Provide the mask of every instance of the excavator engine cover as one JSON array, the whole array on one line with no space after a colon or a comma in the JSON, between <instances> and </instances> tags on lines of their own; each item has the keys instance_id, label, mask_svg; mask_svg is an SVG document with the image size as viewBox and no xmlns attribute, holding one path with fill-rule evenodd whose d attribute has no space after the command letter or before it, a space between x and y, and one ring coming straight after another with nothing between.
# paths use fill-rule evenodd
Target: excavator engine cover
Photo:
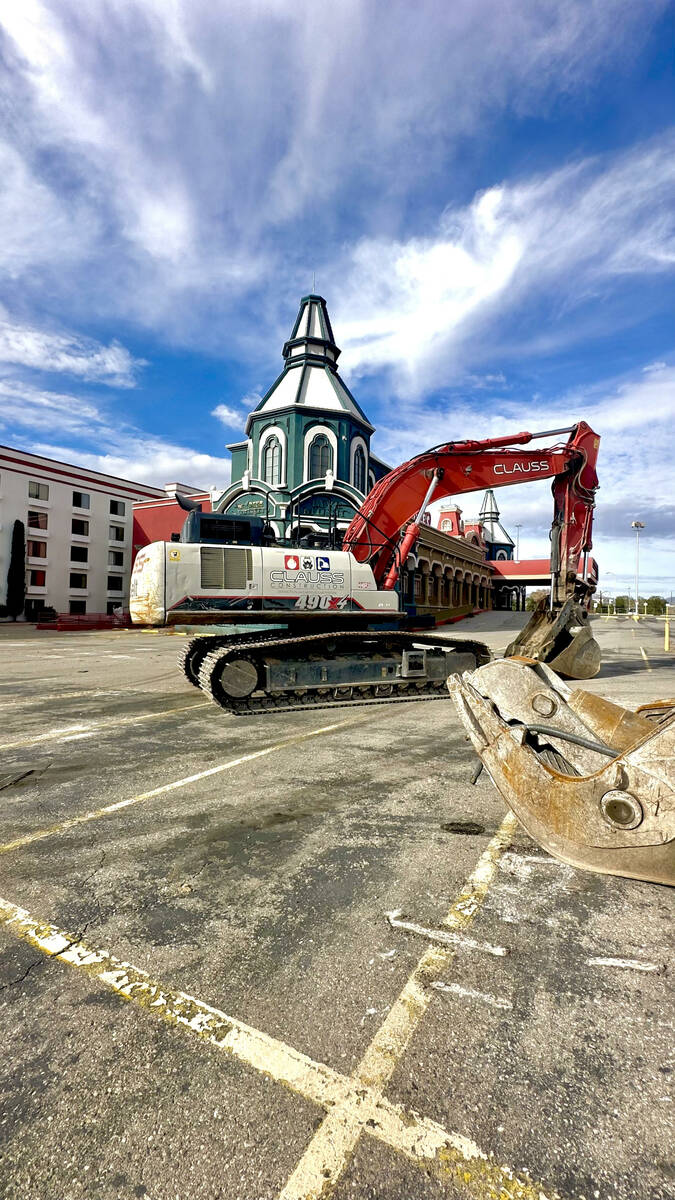
<instances>
[{"instance_id":1,"label":"excavator engine cover","mask_svg":"<svg viewBox=\"0 0 675 1200\"><path fill-rule=\"evenodd\" d=\"M601 653L600 648L592 633L588 614L572 596L557 610L550 612L546 600L541 601L527 625L507 648L505 657L522 656L548 664L553 670L564 678L577 679L590 679L598 673L601 663Z\"/></svg>"},{"instance_id":2,"label":"excavator engine cover","mask_svg":"<svg viewBox=\"0 0 675 1200\"><path fill-rule=\"evenodd\" d=\"M675 699L652 704L632 712L584 690L571 691L544 663L515 658L496 660L472 672L448 678L448 686L469 738L498 790L529 833L547 852L576 867L675 886Z\"/></svg>"}]
</instances>

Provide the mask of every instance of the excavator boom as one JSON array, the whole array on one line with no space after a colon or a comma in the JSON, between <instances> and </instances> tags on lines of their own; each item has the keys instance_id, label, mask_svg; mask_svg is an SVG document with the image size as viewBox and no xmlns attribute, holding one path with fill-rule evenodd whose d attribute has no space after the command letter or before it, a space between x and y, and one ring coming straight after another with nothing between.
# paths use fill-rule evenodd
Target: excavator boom
<instances>
[{"instance_id":1,"label":"excavator boom","mask_svg":"<svg viewBox=\"0 0 675 1200\"><path fill-rule=\"evenodd\" d=\"M572 678L591 678L600 667L600 650L591 633L586 604L593 590L586 573L587 556L592 546L592 520L597 483L596 464L600 437L583 421L574 426L535 433L522 432L504 438L447 443L421 454L387 474L373 489L345 533L344 546L359 562L370 562L375 578L385 591L394 587L418 538L425 509L432 499L545 478L553 478L554 516L551 531L551 590L549 602L540 607L506 654L524 654L549 663L562 674ZM537 439L568 433L568 441L547 448L519 449ZM581 582L577 574L580 558L583 564Z\"/></svg>"}]
</instances>

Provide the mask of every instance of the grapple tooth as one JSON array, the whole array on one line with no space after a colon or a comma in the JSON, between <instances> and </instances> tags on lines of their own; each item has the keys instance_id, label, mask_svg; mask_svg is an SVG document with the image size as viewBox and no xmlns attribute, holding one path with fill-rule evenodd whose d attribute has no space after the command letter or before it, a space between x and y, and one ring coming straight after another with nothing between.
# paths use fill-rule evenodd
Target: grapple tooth
<instances>
[{"instance_id":1,"label":"grapple tooth","mask_svg":"<svg viewBox=\"0 0 675 1200\"><path fill-rule=\"evenodd\" d=\"M579 679L593 678L598 672L601 664L601 650L592 633L588 614L575 599L571 598L558 610L551 613L545 601L540 602L526 626L506 649L505 657L520 656L546 663L564 678Z\"/></svg>"}]
</instances>

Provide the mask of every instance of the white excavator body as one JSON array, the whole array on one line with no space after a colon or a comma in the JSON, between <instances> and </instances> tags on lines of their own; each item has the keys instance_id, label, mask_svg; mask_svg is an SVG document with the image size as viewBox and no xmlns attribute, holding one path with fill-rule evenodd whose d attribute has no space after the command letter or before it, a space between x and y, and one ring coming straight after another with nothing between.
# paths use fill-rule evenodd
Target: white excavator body
<instances>
[{"instance_id":1,"label":"white excavator body","mask_svg":"<svg viewBox=\"0 0 675 1200\"><path fill-rule=\"evenodd\" d=\"M389 621L399 610L399 598L395 591L378 590L371 566L342 551L247 545L198 544L186 542L155 542L139 550L134 564L130 592L130 613L133 623L146 625L205 624L262 621L319 617L332 613L348 618L368 614L371 621Z\"/></svg>"}]
</instances>

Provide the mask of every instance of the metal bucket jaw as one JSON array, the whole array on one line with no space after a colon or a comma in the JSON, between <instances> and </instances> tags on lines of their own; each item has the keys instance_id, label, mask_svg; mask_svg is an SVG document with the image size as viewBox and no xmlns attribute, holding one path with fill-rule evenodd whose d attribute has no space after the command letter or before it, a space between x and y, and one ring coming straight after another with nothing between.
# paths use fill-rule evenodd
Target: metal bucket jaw
<instances>
[{"instance_id":1,"label":"metal bucket jaw","mask_svg":"<svg viewBox=\"0 0 675 1200\"><path fill-rule=\"evenodd\" d=\"M601 663L601 651L593 636L588 615L575 598L569 598L560 609L551 612L544 600L534 612L528 623L506 650L506 657L521 655L547 664L564 677L574 679L586 679L594 677L598 673Z\"/></svg>"},{"instance_id":2,"label":"metal bucket jaw","mask_svg":"<svg viewBox=\"0 0 675 1200\"><path fill-rule=\"evenodd\" d=\"M499 792L533 838L554 856L576 867L675 886L675 700L634 713L599 697L579 690L573 692L544 664L516 659L501 659L461 676L451 676L447 682L467 734Z\"/></svg>"}]
</instances>

